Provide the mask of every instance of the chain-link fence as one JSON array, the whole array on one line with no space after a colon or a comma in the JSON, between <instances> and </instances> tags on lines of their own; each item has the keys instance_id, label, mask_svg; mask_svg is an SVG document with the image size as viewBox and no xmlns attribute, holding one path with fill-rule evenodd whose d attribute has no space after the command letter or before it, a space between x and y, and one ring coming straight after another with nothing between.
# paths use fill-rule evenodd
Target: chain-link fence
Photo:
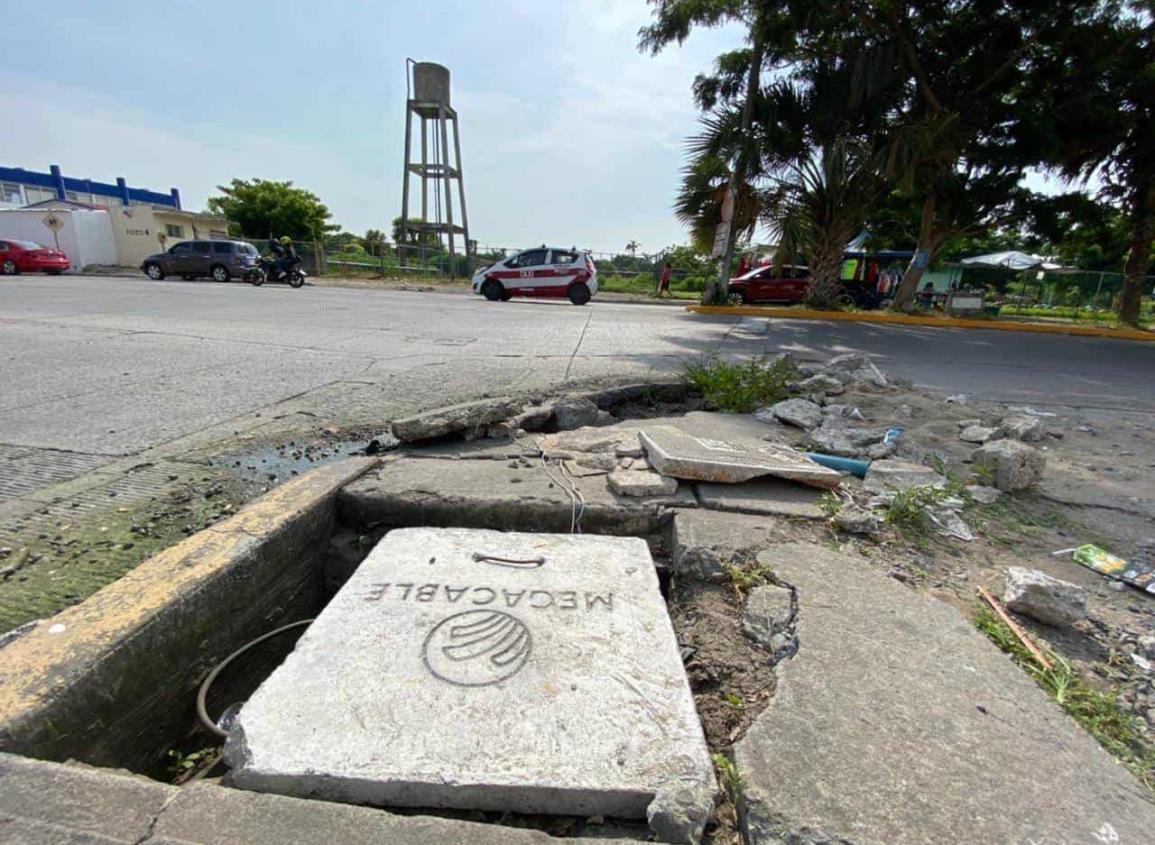
<instances>
[{"instance_id":1,"label":"chain-link fence","mask_svg":"<svg viewBox=\"0 0 1155 845\"><path fill-rule=\"evenodd\" d=\"M1118 272L1069 270L1031 270L1015 272L997 268L967 268L962 273L958 287L985 290L987 302L992 306L998 305L1000 316L1020 316L1110 322L1114 321L1123 284L1123 274ZM1142 288L1144 299L1142 310L1144 319L1153 319L1155 306L1151 298L1155 284L1155 276L1146 276Z\"/></svg>"}]
</instances>

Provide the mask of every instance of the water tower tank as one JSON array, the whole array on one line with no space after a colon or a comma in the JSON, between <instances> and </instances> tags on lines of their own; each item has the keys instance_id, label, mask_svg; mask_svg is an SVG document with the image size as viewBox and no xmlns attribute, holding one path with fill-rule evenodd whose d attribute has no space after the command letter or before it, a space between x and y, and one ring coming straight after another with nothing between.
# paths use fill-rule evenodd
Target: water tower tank
<instances>
[{"instance_id":1,"label":"water tower tank","mask_svg":"<svg viewBox=\"0 0 1155 845\"><path fill-rule=\"evenodd\" d=\"M424 62L416 62L413 67L414 87L414 99L423 102L441 103L446 106L450 106L450 71L445 67L436 63Z\"/></svg>"}]
</instances>

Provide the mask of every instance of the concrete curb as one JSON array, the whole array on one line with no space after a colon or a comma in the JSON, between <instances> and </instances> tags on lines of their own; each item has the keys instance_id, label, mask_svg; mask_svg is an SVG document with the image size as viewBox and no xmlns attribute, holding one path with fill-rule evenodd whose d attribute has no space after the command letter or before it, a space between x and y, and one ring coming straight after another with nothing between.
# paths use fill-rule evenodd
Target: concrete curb
<instances>
[{"instance_id":1,"label":"concrete curb","mask_svg":"<svg viewBox=\"0 0 1155 845\"><path fill-rule=\"evenodd\" d=\"M52 763L0 754L0 827L6 842L40 845L67 843L102 845L234 845L241 843L279 845L378 845L442 845L449 842L476 845L615 845L628 845L624 839L554 838L540 831L429 816L400 815L373 808L241 791L203 782L180 787L93 768Z\"/></svg>"},{"instance_id":2,"label":"concrete curb","mask_svg":"<svg viewBox=\"0 0 1155 845\"><path fill-rule=\"evenodd\" d=\"M191 724L194 689L209 668L239 645L280 624L313 615L321 603L323 555L336 518L336 492L377 464L377 458L352 458L314 470L267 493L229 519L200 532L146 560L128 574L0 648L0 750L50 759L79 758L90 764L146 768L154 765L174 733Z\"/></svg>"},{"instance_id":3,"label":"concrete curb","mask_svg":"<svg viewBox=\"0 0 1155 845\"><path fill-rule=\"evenodd\" d=\"M690 305L685 308L690 313L739 317L746 316L771 318L916 326L949 329L971 329L1112 338L1121 340L1155 342L1155 332L1131 329L1113 329L1090 326L1051 325L1038 323L1017 323L946 317L929 317L881 312L846 312L754 306L720 306Z\"/></svg>"}]
</instances>

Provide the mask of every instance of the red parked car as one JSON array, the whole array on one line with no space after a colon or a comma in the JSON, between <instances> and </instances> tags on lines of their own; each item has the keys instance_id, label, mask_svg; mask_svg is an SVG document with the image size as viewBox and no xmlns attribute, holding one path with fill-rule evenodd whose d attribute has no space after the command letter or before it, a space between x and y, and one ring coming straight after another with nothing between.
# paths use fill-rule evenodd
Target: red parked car
<instances>
[{"instance_id":1,"label":"red parked car","mask_svg":"<svg viewBox=\"0 0 1155 845\"><path fill-rule=\"evenodd\" d=\"M70 269L70 263L66 255L61 251L45 247L30 241L6 239L0 241L0 274L11 275L26 272L44 272L50 275L58 275Z\"/></svg>"},{"instance_id":2,"label":"red parked car","mask_svg":"<svg viewBox=\"0 0 1155 845\"><path fill-rule=\"evenodd\" d=\"M809 282L809 273L807 267L788 265L779 267L776 272L773 266L768 265L755 268L729 281L729 300L735 304L759 302L794 303L803 301Z\"/></svg>"}]
</instances>

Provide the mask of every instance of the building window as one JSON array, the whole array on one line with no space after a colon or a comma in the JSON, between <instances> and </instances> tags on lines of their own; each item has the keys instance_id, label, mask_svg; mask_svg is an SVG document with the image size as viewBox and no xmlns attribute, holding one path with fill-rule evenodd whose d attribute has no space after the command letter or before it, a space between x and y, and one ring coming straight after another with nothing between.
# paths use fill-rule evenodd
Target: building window
<instances>
[{"instance_id":1,"label":"building window","mask_svg":"<svg viewBox=\"0 0 1155 845\"><path fill-rule=\"evenodd\" d=\"M57 198L54 190L26 185L24 187L25 200L27 204L53 200Z\"/></svg>"},{"instance_id":2,"label":"building window","mask_svg":"<svg viewBox=\"0 0 1155 845\"><path fill-rule=\"evenodd\" d=\"M2 183L0 186L0 201L13 204L24 204L21 188L20 184L10 183Z\"/></svg>"},{"instance_id":3,"label":"building window","mask_svg":"<svg viewBox=\"0 0 1155 845\"><path fill-rule=\"evenodd\" d=\"M171 224L166 224L166 236L172 238L185 238L184 233L183 226Z\"/></svg>"},{"instance_id":4,"label":"building window","mask_svg":"<svg viewBox=\"0 0 1155 845\"><path fill-rule=\"evenodd\" d=\"M81 201L78 193L74 191L65 191L65 199L69 201L77 202Z\"/></svg>"}]
</instances>

